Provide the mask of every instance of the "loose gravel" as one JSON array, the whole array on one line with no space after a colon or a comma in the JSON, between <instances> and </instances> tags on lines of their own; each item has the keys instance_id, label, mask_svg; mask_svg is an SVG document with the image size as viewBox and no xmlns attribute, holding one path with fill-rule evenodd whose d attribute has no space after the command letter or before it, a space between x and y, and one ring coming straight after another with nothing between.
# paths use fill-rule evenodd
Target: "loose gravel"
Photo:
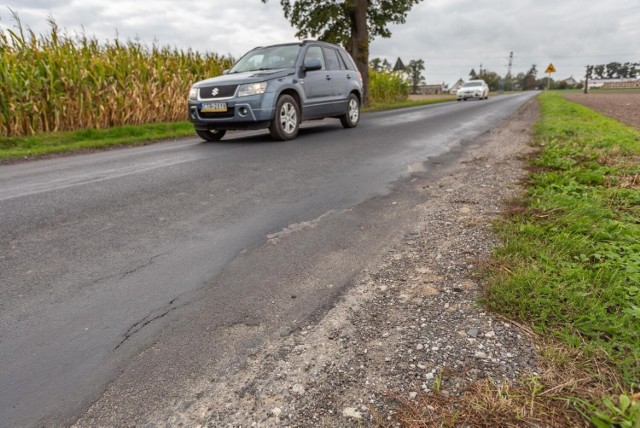
<instances>
[{"instance_id":1,"label":"loose gravel","mask_svg":"<svg viewBox=\"0 0 640 428\"><path fill-rule=\"evenodd\" d=\"M522 192L520 182L526 175L524 157L533 150L529 147L532 125L537 118L537 103L533 100L501 127L482 136L467 148L450 175L436 181L420 178L411 182L424 196L424 202L414 207L416 225L388 255L377 269L362 272L358 282L318 324L308 325L295 332L283 332L281 340L271 343L252 358L243 369L210 383L154 419L162 425L253 426L260 427L283 426L356 426L397 425L395 417L399 400L413 400L439 385L449 394L456 394L470 382L487 378L496 381L513 380L524 374L536 372L536 356L528 335L515 324L487 312L477 303L483 285L477 271L498 244L491 231L491 222L499 216L506 200Z\"/></svg>"}]
</instances>

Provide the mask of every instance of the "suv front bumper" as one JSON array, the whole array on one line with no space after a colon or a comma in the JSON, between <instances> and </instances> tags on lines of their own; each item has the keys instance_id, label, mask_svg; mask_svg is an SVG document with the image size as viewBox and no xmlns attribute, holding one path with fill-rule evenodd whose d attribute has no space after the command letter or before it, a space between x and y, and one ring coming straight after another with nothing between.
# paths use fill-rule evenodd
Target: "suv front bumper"
<instances>
[{"instance_id":1,"label":"suv front bumper","mask_svg":"<svg viewBox=\"0 0 640 428\"><path fill-rule=\"evenodd\" d=\"M189 119L197 130L224 130L257 129L266 128L273 119L275 110L275 93L268 93L252 96L226 99L222 100L188 100L188 111ZM227 109L225 112L218 112L212 113L206 112L202 112L202 105L208 102L221 102L226 103Z\"/></svg>"}]
</instances>

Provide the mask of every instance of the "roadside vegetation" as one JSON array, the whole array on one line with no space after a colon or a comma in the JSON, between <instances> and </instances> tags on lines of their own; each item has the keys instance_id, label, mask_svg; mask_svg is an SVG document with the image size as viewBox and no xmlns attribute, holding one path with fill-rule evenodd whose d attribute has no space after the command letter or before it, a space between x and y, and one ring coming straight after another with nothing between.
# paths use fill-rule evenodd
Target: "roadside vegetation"
<instances>
[{"instance_id":1,"label":"roadside vegetation","mask_svg":"<svg viewBox=\"0 0 640 428\"><path fill-rule=\"evenodd\" d=\"M21 158L29 158L58 153L96 150L125 145L142 145L159 140L195 136L192 125L189 121L179 120L177 121L134 125L114 126L103 128L94 127L64 132L41 132L31 135L9 136L0 136L0 161ZM374 95L372 104L362 111L374 111L415 106L441 102L451 100L445 99L439 99L415 101L408 100L408 90L406 82L392 75L381 73L372 72L372 83L371 90ZM183 108L179 118L183 119L186 114L185 100L187 96L182 96L174 102ZM203 74L197 78L202 78L208 74Z\"/></svg>"},{"instance_id":2,"label":"roadside vegetation","mask_svg":"<svg viewBox=\"0 0 640 428\"><path fill-rule=\"evenodd\" d=\"M496 228L504 243L486 268L488 280L483 304L492 311L518 323L532 336L540 355L540 373L523 378L516 384L493 384L488 381L471 385L463 396L454 398L441 393L436 381L432 393L417 404L406 403L400 417L407 426L457 425L514 426L555 426L640 427L640 132L552 93L539 96L542 117L536 128L535 145L541 149L531 160L531 171L525 197L512 202Z\"/></svg>"},{"instance_id":3,"label":"roadside vegetation","mask_svg":"<svg viewBox=\"0 0 640 428\"><path fill-rule=\"evenodd\" d=\"M120 126L179 121L185 119L187 93L192 82L206 76L217 75L230 66L232 59L223 56L178 50L154 45L150 47L136 41L123 42L117 39L103 43L82 34L71 36L61 31L51 18L49 34L37 35L21 26L18 16L14 16L16 24L13 29L0 30L0 137L30 136L43 133L89 129L102 129Z\"/></svg>"},{"instance_id":4,"label":"roadside vegetation","mask_svg":"<svg viewBox=\"0 0 640 428\"><path fill-rule=\"evenodd\" d=\"M50 21L50 33L39 36L23 28L17 16L14 30L0 30L0 160L35 157L59 153L102 149L123 145L140 145L159 140L195 135L192 126L186 119L186 95L193 81L218 75L232 64L232 58L152 46L151 48L134 41L122 42L117 39L104 43L82 35L70 36L61 32L53 20ZM408 83L394 74L371 71L371 111L427 104L434 101L408 101Z\"/></svg>"},{"instance_id":5,"label":"roadside vegetation","mask_svg":"<svg viewBox=\"0 0 640 428\"><path fill-rule=\"evenodd\" d=\"M119 146L143 145L163 140L185 137L194 135L193 126L190 122L183 121L132 126L123 126L104 129L87 129L75 131L42 133L31 136L15 137L0 137L0 161L29 158L61 153L102 150Z\"/></svg>"}]
</instances>

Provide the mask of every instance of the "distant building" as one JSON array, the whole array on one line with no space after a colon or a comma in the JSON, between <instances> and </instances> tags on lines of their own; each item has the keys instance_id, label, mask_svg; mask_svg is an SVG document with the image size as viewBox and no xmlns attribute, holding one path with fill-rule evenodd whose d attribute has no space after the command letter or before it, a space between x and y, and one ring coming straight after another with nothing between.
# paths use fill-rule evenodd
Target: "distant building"
<instances>
[{"instance_id":1,"label":"distant building","mask_svg":"<svg viewBox=\"0 0 640 428\"><path fill-rule=\"evenodd\" d=\"M419 85L417 88L416 94L421 95L434 95L441 94L445 93L445 88L444 84L430 84L432 85L422 84L424 85Z\"/></svg>"},{"instance_id":2,"label":"distant building","mask_svg":"<svg viewBox=\"0 0 640 428\"><path fill-rule=\"evenodd\" d=\"M588 88L613 89L640 89L640 79L636 78L620 78L616 79L589 79L588 84Z\"/></svg>"},{"instance_id":3,"label":"distant building","mask_svg":"<svg viewBox=\"0 0 640 428\"><path fill-rule=\"evenodd\" d=\"M465 82L464 81L461 77L457 82L452 85L449 90L449 93L453 94L457 93L458 89L460 89Z\"/></svg>"},{"instance_id":4,"label":"distant building","mask_svg":"<svg viewBox=\"0 0 640 428\"><path fill-rule=\"evenodd\" d=\"M575 85L579 83L573 76L571 76L568 78L560 81L567 83L565 84L569 85Z\"/></svg>"}]
</instances>

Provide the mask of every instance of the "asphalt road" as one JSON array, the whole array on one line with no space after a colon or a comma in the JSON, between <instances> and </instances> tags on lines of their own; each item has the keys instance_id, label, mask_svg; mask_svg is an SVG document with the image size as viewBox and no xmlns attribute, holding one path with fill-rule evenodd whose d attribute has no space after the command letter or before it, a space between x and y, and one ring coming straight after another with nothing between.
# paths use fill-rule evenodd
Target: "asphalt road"
<instances>
[{"instance_id":1,"label":"asphalt road","mask_svg":"<svg viewBox=\"0 0 640 428\"><path fill-rule=\"evenodd\" d=\"M118 413L124 422L142 422L145 415L181 398L181 394L207 376L220 376L237 368L266 342L318 317L337 300L356 273L383 248L391 230L402 230L408 219L391 213L396 204L388 204L416 174L430 173L427 159L454 154L468 141L500 124L535 94L525 93L471 102L450 103L363 115L360 126L345 131L336 120L306 123L295 141L273 143L265 132L231 132L220 144L190 139L135 148L0 166L0 426L60 425L73 422L98 400L86 420L100 423Z\"/></svg>"}]
</instances>

